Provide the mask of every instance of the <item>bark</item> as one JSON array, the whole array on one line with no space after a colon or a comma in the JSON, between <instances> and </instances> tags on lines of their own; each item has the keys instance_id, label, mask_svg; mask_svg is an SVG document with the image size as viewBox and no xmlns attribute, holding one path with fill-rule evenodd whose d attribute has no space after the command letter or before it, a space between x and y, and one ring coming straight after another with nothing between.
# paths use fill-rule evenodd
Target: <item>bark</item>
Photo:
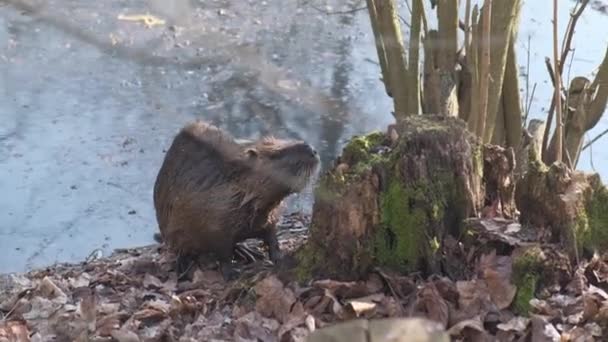
<instances>
[{"instance_id":1,"label":"bark","mask_svg":"<svg viewBox=\"0 0 608 342\"><path fill-rule=\"evenodd\" d=\"M492 1L491 20L491 45L490 68L489 73L490 81L487 88L481 88L488 91L488 99L486 112L485 125L482 125L484 142L490 142L492 137L497 119L497 115L501 97L510 38L514 28L518 21L520 5L521 0L514 0L512 1Z\"/></svg>"},{"instance_id":2,"label":"bark","mask_svg":"<svg viewBox=\"0 0 608 342\"><path fill-rule=\"evenodd\" d=\"M480 101L481 97L479 83L480 83L479 70L479 54L478 43L480 40L480 32L478 22L479 11L477 5L475 5L472 12L471 35L471 43L466 54L466 69L463 71L470 74L470 96L466 92L466 88L463 89L462 97L464 98L464 108L469 108L467 115L466 113L468 127L471 132L477 132L477 126L480 121L479 117L481 112L480 111L481 106Z\"/></svg>"},{"instance_id":3,"label":"bark","mask_svg":"<svg viewBox=\"0 0 608 342\"><path fill-rule=\"evenodd\" d=\"M467 131L465 123L455 118L426 115L409 117L396 125L397 137L381 133L373 133L367 136L354 138L345 148L335 168L322 177L316 192L309 243L300 253L301 268L316 275L350 279L362 276L373 266L382 266L404 272L418 270L424 273L437 271L444 262L441 251L447 238L461 236L462 219L477 215L481 207L484 195L481 187L482 151L475 137ZM331 240L331 250L327 248Z\"/></svg>"},{"instance_id":4,"label":"bark","mask_svg":"<svg viewBox=\"0 0 608 342\"><path fill-rule=\"evenodd\" d=\"M422 0L413 0L412 5L412 15L410 35L409 58L409 69L407 74L408 80L408 93L409 97L408 102L409 108L408 113L415 115L421 114L420 79L420 70L419 65L420 45L422 28L423 8Z\"/></svg>"},{"instance_id":5,"label":"bark","mask_svg":"<svg viewBox=\"0 0 608 342\"><path fill-rule=\"evenodd\" d=\"M372 27L372 31L374 35L375 43L383 81L387 95L392 96L392 91L390 87L390 81L386 51L383 38L380 29L378 21L378 14L376 8L375 0L366 0L367 4L368 12L370 16L370 22Z\"/></svg>"},{"instance_id":6,"label":"bark","mask_svg":"<svg viewBox=\"0 0 608 342\"><path fill-rule=\"evenodd\" d=\"M430 30L424 40L424 81L423 83L424 113L432 114L436 114L440 113L440 83L438 65L439 43L438 30Z\"/></svg>"},{"instance_id":7,"label":"bark","mask_svg":"<svg viewBox=\"0 0 608 342\"><path fill-rule=\"evenodd\" d=\"M457 1L449 0L438 0L438 23L439 51L438 57L439 67L440 99L440 104L439 113L448 116L458 116L459 110L458 111L457 83L456 71L458 47L458 5Z\"/></svg>"},{"instance_id":8,"label":"bark","mask_svg":"<svg viewBox=\"0 0 608 342\"><path fill-rule=\"evenodd\" d=\"M521 211L521 222L535 227L539 233L543 231L550 231L550 241L559 243L573 261L578 259L582 252L591 252L599 250L605 250L608 246L608 189L601 184L598 174L588 174L570 169L563 164L554 164L547 168L541 161L537 160L530 163L527 174L517 183L516 200L518 207Z\"/></svg>"},{"instance_id":9,"label":"bark","mask_svg":"<svg viewBox=\"0 0 608 342\"><path fill-rule=\"evenodd\" d=\"M593 82L584 77L575 77L571 82L569 86L565 110L566 116L564 124L564 149L566 152L566 158L570 160L572 167L576 165L578 161L586 132L594 128L604 113L608 100L608 48L605 56L600 66L597 74ZM557 132L554 132L546 152L547 162L551 163L557 160Z\"/></svg>"},{"instance_id":10,"label":"bark","mask_svg":"<svg viewBox=\"0 0 608 342\"><path fill-rule=\"evenodd\" d=\"M515 33L513 32L510 40L508 49L505 73L505 78L503 84L502 97L502 101L505 136L506 147L510 147L518 151L520 147L522 134L522 121L523 115L521 107L519 80L519 76L515 50Z\"/></svg>"},{"instance_id":11,"label":"bark","mask_svg":"<svg viewBox=\"0 0 608 342\"><path fill-rule=\"evenodd\" d=\"M395 118L402 118L408 115L408 107L407 68L407 63L405 57L405 52L401 30L398 20L395 0L385 0L381 1L374 1L377 15L378 28L382 37L384 47L387 61L389 82L394 104Z\"/></svg>"},{"instance_id":12,"label":"bark","mask_svg":"<svg viewBox=\"0 0 608 342\"><path fill-rule=\"evenodd\" d=\"M512 148L506 149L502 147L494 145L485 145L483 153L484 162L483 175L483 183L485 187L485 192L486 204L494 205L496 212L492 215L510 219L516 218L518 213L515 202L515 155Z\"/></svg>"},{"instance_id":13,"label":"bark","mask_svg":"<svg viewBox=\"0 0 608 342\"><path fill-rule=\"evenodd\" d=\"M522 135L523 137L521 147L516 155L517 156L516 169L516 176L519 180L526 172L530 163L540 161L542 156L542 142L545 129L545 122L537 119L533 119L529 121L527 130Z\"/></svg>"},{"instance_id":14,"label":"bark","mask_svg":"<svg viewBox=\"0 0 608 342\"><path fill-rule=\"evenodd\" d=\"M478 50L479 54L479 60L478 69L479 81L478 85L479 89L479 97L476 129L476 133L483 141L487 141L484 133L486 129L488 116L489 88L490 70L491 60L492 56L490 54L492 7L492 0L487 0L484 5L481 12L479 30L480 29Z\"/></svg>"}]
</instances>

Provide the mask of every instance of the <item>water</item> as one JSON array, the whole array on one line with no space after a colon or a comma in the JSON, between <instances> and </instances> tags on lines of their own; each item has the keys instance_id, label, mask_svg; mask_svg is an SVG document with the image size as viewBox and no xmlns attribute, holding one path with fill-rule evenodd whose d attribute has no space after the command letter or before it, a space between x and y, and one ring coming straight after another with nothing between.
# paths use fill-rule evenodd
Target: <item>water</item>
<instances>
[{"instance_id":1,"label":"water","mask_svg":"<svg viewBox=\"0 0 608 342\"><path fill-rule=\"evenodd\" d=\"M0 109L0 248L3 252L0 272L13 272L65 261L80 261L98 248L108 254L114 248L152 244L152 234L157 230L152 202L152 186L164 152L176 132L185 123L198 117L210 121L242 138L253 138L266 134L305 139L317 147L326 168L351 135L384 128L393 121L390 112L392 104L380 82L376 54L366 11L356 10L347 15L327 15L325 5L299 0L247 1L151 1L107 1L102 5L79 0L54 0L32 13L23 7L0 3L0 71L2 80ZM523 66L528 34L532 34L531 80L538 83L531 116L539 118L547 107L551 92L543 62L544 55L551 55L548 3L528 0L523 11L518 57ZM597 37L608 16L589 10L581 20L575 40L576 52L571 75L588 74L602 59L607 35ZM144 14L148 11L166 20L166 24L149 28L137 22L118 20L118 14ZM311 197L309 192L291 200L292 210L310 210ZM608 180L608 157L596 152L593 160L596 169ZM329 11L357 9L365 3L360 2L335 1ZM591 168L587 152L580 161L583 169ZM595 152L607 145L608 138L595 144ZM607 120L603 119L592 134L606 128ZM564 8L572 3L564 0Z\"/></svg>"}]
</instances>

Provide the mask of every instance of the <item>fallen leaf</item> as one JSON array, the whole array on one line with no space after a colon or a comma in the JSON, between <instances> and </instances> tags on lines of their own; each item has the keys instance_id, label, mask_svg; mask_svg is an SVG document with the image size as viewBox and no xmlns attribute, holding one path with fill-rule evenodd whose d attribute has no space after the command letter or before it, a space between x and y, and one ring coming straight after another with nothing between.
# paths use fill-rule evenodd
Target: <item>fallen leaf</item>
<instances>
[{"instance_id":1,"label":"fallen leaf","mask_svg":"<svg viewBox=\"0 0 608 342\"><path fill-rule=\"evenodd\" d=\"M359 317L364 314L372 311L376 308L376 304L372 302L368 302L352 300L353 301L349 301L347 307L354 312L357 317Z\"/></svg>"},{"instance_id":2,"label":"fallen leaf","mask_svg":"<svg viewBox=\"0 0 608 342\"><path fill-rule=\"evenodd\" d=\"M9 342L30 342L30 334L25 321L21 320L17 321L0 321L0 341L5 339Z\"/></svg>"},{"instance_id":3,"label":"fallen leaf","mask_svg":"<svg viewBox=\"0 0 608 342\"><path fill-rule=\"evenodd\" d=\"M537 315L533 315L531 318L531 342L560 342L560 335L554 325L549 322L545 317Z\"/></svg>"},{"instance_id":4,"label":"fallen leaf","mask_svg":"<svg viewBox=\"0 0 608 342\"><path fill-rule=\"evenodd\" d=\"M162 311L155 309L149 309L147 308L134 313L132 317L135 320L141 321L144 325L151 325L163 320L167 315Z\"/></svg>"},{"instance_id":5,"label":"fallen leaf","mask_svg":"<svg viewBox=\"0 0 608 342\"><path fill-rule=\"evenodd\" d=\"M434 283L431 282L424 285L424 287L417 293L417 301L414 307L416 312L424 314L428 318L433 321L440 323L446 329L449 318L449 309L447 304L443 298L440 295Z\"/></svg>"},{"instance_id":6,"label":"fallen leaf","mask_svg":"<svg viewBox=\"0 0 608 342\"><path fill-rule=\"evenodd\" d=\"M149 289L153 288L154 289L159 289L163 287L163 285L161 281L156 277L148 273L146 273L143 280L143 284L144 288Z\"/></svg>"},{"instance_id":7,"label":"fallen leaf","mask_svg":"<svg viewBox=\"0 0 608 342\"><path fill-rule=\"evenodd\" d=\"M256 303L256 310L266 317L278 319L282 323L286 322L292 306L296 301L294 293L289 289L285 288L280 280L274 276L269 276L255 286L255 292L259 297Z\"/></svg>"},{"instance_id":8,"label":"fallen leaf","mask_svg":"<svg viewBox=\"0 0 608 342\"><path fill-rule=\"evenodd\" d=\"M489 292L485 281L476 279L478 280L464 281L458 281L456 285L459 295L459 307L462 309L458 311L459 320L462 320L479 316L482 320L488 312L495 310L495 306L491 300Z\"/></svg>"},{"instance_id":9,"label":"fallen leaf","mask_svg":"<svg viewBox=\"0 0 608 342\"><path fill-rule=\"evenodd\" d=\"M368 291L368 284L365 282L344 282L327 279L313 282L312 286L330 291L332 295L339 298L346 299L361 297L371 294Z\"/></svg>"},{"instance_id":10,"label":"fallen leaf","mask_svg":"<svg viewBox=\"0 0 608 342\"><path fill-rule=\"evenodd\" d=\"M509 331L516 332L520 333L526 330L528 325L530 321L530 319L525 317L517 316L505 323L501 323L497 325L497 328L504 331Z\"/></svg>"},{"instance_id":11,"label":"fallen leaf","mask_svg":"<svg viewBox=\"0 0 608 342\"><path fill-rule=\"evenodd\" d=\"M517 291L517 287L511 283L512 267L512 258L508 256L497 256L494 249L491 254L483 255L482 256L478 265L481 278L485 280L487 284L489 293L492 300L500 310L508 308L515 297Z\"/></svg>"},{"instance_id":12,"label":"fallen leaf","mask_svg":"<svg viewBox=\"0 0 608 342\"><path fill-rule=\"evenodd\" d=\"M274 342L279 340L275 337L274 332L279 328L279 322L265 318L256 312L251 312L236 321L233 339L242 341L244 340L251 341Z\"/></svg>"},{"instance_id":13,"label":"fallen leaf","mask_svg":"<svg viewBox=\"0 0 608 342\"><path fill-rule=\"evenodd\" d=\"M48 299L62 298L66 298L67 302L67 297L65 293L48 277L44 277L38 286L38 290L40 294L44 297Z\"/></svg>"},{"instance_id":14,"label":"fallen leaf","mask_svg":"<svg viewBox=\"0 0 608 342\"><path fill-rule=\"evenodd\" d=\"M111 333L111 336L119 342L139 342L140 340L139 336L138 335L131 331L124 329L120 329L122 330L116 330Z\"/></svg>"},{"instance_id":15,"label":"fallen leaf","mask_svg":"<svg viewBox=\"0 0 608 342\"><path fill-rule=\"evenodd\" d=\"M316 328L315 322L315 318L311 315L307 315L305 322L307 327L310 332L314 332Z\"/></svg>"}]
</instances>

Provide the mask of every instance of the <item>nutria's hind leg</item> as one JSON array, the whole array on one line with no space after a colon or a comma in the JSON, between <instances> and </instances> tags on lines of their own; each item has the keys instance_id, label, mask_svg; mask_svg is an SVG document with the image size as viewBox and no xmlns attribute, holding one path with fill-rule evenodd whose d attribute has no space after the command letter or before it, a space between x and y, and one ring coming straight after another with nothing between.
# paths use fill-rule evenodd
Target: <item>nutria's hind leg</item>
<instances>
[{"instance_id":1,"label":"nutria's hind leg","mask_svg":"<svg viewBox=\"0 0 608 342\"><path fill-rule=\"evenodd\" d=\"M277 237L276 226L271 226L269 225L265 231L263 238L264 241L268 247L270 260L276 265L282 257L282 253L280 249Z\"/></svg>"},{"instance_id":2,"label":"nutria's hind leg","mask_svg":"<svg viewBox=\"0 0 608 342\"><path fill-rule=\"evenodd\" d=\"M158 243L163 243L163 239L161 233L158 232L153 235L154 240Z\"/></svg>"},{"instance_id":3,"label":"nutria's hind leg","mask_svg":"<svg viewBox=\"0 0 608 342\"><path fill-rule=\"evenodd\" d=\"M234 251L235 245L232 239L228 238L224 238L223 242L218 241L219 244L215 252L219 262L219 269L225 281L233 280L237 277L238 273L233 264Z\"/></svg>"},{"instance_id":4,"label":"nutria's hind leg","mask_svg":"<svg viewBox=\"0 0 608 342\"><path fill-rule=\"evenodd\" d=\"M184 279L184 278L189 272L192 267L193 267L197 260L193 255L189 254L178 253L176 260L176 271L178 275L178 280Z\"/></svg>"}]
</instances>

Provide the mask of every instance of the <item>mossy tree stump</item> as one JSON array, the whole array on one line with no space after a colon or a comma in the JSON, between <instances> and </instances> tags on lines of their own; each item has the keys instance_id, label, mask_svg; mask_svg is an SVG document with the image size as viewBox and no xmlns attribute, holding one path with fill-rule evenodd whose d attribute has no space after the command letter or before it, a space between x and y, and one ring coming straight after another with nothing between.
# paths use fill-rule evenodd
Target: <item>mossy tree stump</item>
<instances>
[{"instance_id":1,"label":"mossy tree stump","mask_svg":"<svg viewBox=\"0 0 608 342\"><path fill-rule=\"evenodd\" d=\"M476 138L466 130L465 122L455 118L425 115L409 117L395 125L395 131L388 134L377 132L353 138L343 151L332 170L323 175L316 190L309 241L299 253L301 277L306 278L312 275L329 276L340 279L353 279L362 276L373 266L382 266L403 272L420 271L424 273L437 271L440 266L444 242L448 236L459 238L463 219L477 214L483 203L481 181L483 164L481 148Z\"/></svg>"},{"instance_id":2,"label":"mossy tree stump","mask_svg":"<svg viewBox=\"0 0 608 342\"><path fill-rule=\"evenodd\" d=\"M517 205L521 212L521 223L532 225L538 229L547 228L550 232L551 242L560 243L573 261L582 256L582 252L604 251L608 249L608 190L601 182L599 175L583 173L579 171L571 170L562 164L553 164L548 167L531 152L529 165L525 176L517 183L516 198Z\"/></svg>"}]
</instances>

